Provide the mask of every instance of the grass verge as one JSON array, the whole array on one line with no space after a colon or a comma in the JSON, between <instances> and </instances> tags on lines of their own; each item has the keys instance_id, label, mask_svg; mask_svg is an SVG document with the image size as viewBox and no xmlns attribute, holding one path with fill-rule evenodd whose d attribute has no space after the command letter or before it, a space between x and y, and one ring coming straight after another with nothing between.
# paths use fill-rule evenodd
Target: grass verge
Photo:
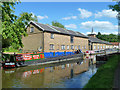
<instances>
[{"instance_id":1,"label":"grass verge","mask_svg":"<svg viewBox=\"0 0 120 90\"><path fill-rule=\"evenodd\" d=\"M106 63L107 64L104 64L100 67L98 69L95 75L93 75L93 76L89 81L84 87L83 90L86 88L107 88L112 89L113 86L114 74L118 64L119 61L120 63L119 57L120 59L120 55L112 55L114 56L110 57Z\"/></svg>"}]
</instances>

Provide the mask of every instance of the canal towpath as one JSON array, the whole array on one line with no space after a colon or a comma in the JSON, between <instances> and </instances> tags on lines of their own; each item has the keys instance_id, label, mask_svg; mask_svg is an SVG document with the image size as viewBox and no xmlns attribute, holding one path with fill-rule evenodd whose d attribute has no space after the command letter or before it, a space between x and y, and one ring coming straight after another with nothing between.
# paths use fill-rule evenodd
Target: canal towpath
<instances>
[{"instance_id":1,"label":"canal towpath","mask_svg":"<svg viewBox=\"0 0 120 90\"><path fill-rule=\"evenodd\" d=\"M116 69L114 77L114 81L113 88L118 88L120 90L120 61L117 68L118 69Z\"/></svg>"}]
</instances>

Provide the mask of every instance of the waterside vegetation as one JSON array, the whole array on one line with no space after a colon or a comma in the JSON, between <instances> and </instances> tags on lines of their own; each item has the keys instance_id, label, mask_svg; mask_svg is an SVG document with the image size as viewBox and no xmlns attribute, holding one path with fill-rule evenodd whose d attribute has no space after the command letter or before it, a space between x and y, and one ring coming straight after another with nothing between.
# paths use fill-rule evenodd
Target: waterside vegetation
<instances>
[{"instance_id":1,"label":"waterside vegetation","mask_svg":"<svg viewBox=\"0 0 120 90\"><path fill-rule=\"evenodd\" d=\"M112 57L108 58L108 60L105 65L104 63L97 71L95 75L93 75L93 76L86 85L85 85L83 90L86 88L107 88L112 89L113 87L114 74L118 64L120 61L119 57L120 59L120 55L113 55Z\"/></svg>"}]
</instances>

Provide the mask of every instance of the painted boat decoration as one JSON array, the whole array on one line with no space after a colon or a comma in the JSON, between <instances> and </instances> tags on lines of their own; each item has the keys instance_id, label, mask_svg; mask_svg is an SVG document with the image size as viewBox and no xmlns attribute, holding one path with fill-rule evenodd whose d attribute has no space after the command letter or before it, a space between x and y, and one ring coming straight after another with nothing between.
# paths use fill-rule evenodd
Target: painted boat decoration
<instances>
[{"instance_id":1,"label":"painted boat decoration","mask_svg":"<svg viewBox=\"0 0 120 90\"><path fill-rule=\"evenodd\" d=\"M32 61L44 59L45 57L44 58L44 53L39 53L41 52L37 53L30 53L16 54L3 54L3 58L1 59L5 59L3 61L5 62L2 63L2 67L5 68L12 68L22 65L24 65L24 62Z\"/></svg>"},{"instance_id":2,"label":"painted boat decoration","mask_svg":"<svg viewBox=\"0 0 120 90\"><path fill-rule=\"evenodd\" d=\"M24 54L19 54L15 55L15 61L17 62L22 61L26 61L24 62L29 61L40 60L45 58L44 55L44 53L35 53L37 54L31 53L28 53Z\"/></svg>"}]
</instances>

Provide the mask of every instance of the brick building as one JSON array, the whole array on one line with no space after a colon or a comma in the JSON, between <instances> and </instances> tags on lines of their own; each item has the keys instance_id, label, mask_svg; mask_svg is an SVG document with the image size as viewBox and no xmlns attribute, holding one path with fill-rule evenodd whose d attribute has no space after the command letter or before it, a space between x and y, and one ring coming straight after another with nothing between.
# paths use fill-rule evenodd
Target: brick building
<instances>
[{"instance_id":1,"label":"brick building","mask_svg":"<svg viewBox=\"0 0 120 90\"><path fill-rule=\"evenodd\" d=\"M27 30L28 36L26 37L22 37L22 41L24 46L23 49L23 50L27 51L31 50L45 52L64 52L64 51L68 52L72 52L78 49L81 49L84 53L87 49L88 51L88 37L84 35L79 32L74 31L61 28L53 26L52 26L45 24L38 23L31 21L29 25L27 26Z\"/></svg>"},{"instance_id":2,"label":"brick building","mask_svg":"<svg viewBox=\"0 0 120 90\"><path fill-rule=\"evenodd\" d=\"M106 49L113 48L113 45L110 43L106 41L101 40L96 37L96 34L95 34L91 33L93 34L88 34L89 38L89 50L102 50Z\"/></svg>"},{"instance_id":3,"label":"brick building","mask_svg":"<svg viewBox=\"0 0 120 90\"><path fill-rule=\"evenodd\" d=\"M120 43L118 42L111 42L112 45L113 43L113 48L119 48L120 47Z\"/></svg>"}]
</instances>

